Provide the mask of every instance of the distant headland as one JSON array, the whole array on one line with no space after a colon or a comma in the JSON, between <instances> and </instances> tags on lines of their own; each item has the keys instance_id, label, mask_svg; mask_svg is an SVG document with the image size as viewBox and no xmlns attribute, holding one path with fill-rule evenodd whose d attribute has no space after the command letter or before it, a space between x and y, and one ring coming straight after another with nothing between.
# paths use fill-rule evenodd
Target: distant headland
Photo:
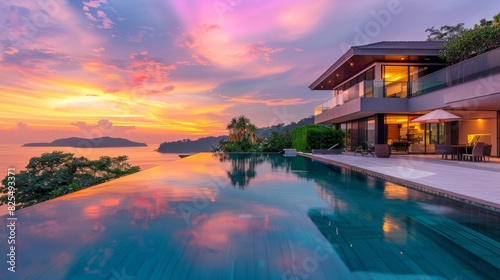
<instances>
[{"instance_id":1,"label":"distant headland","mask_svg":"<svg viewBox=\"0 0 500 280\"><path fill-rule=\"evenodd\" d=\"M98 148L121 147L142 147L148 145L144 143L134 142L126 139L120 138L103 137L91 139L74 137L69 138L58 139L53 141L49 143L27 143L21 146L26 147L67 147L90 148Z\"/></svg>"}]
</instances>

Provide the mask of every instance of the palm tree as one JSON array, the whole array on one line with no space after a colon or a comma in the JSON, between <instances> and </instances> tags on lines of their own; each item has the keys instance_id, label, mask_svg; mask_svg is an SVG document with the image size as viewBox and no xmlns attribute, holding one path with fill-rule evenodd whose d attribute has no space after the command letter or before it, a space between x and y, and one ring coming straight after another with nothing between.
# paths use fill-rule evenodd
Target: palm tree
<instances>
[{"instance_id":1,"label":"palm tree","mask_svg":"<svg viewBox=\"0 0 500 280\"><path fill-rule=\"evenodd\" d=\"M226 127L229 132L229 137L228 141L239 144L246 142L246 144L240 147L243 150L247 150L243 146L247 146L249 142L252 145L256 143L257 141L255 133L257 129L255 125L251 123L249 119L242 115L237 117L233 117Z\"/></svg>"},{"instance_id":2,"label":"palm tree","mask_svg":"<svg viewBox=\"0 0 500 280\"><path fill-rule=\"evenodd\" d=\"M228 129L229 133L229 141L233 142L237 141L237 136L236 132L237 124L237 118L235 117L234 116L228 124L226 128Z\"/></svg>"},{"instance_id":3,"label":"palm tree","mask_svg":"<svg viewBox=\"0 0 500 280\"><path fill-rule=\"evenodd\" d=\"M247 134L249 139L251 143L251 144L255 144L257 141L257 139L255 133L257 129L255 125L250 123L247 127Z\"/></svg>"},{"instance_id":4,"label":"palm tree","mask_svg":"<svg viewBox=\"0 0 500 280\"><path fill-rule=\"evenodd\" d=\"M237 141L239 142L243 141L243 139L247 137L247 130L249 125L251 124L249 119L242 115L238 117L237 122L237 127L236 125L237 133Z\"/></svg>"}]
</instances>

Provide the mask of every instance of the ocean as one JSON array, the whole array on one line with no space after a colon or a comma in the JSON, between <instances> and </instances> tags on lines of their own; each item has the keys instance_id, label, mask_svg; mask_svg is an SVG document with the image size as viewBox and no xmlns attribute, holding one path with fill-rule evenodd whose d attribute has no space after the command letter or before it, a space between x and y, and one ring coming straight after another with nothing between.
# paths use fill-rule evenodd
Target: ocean
<instances>
[{"instance_id":1,"label":"ocean","mask_svg":"<svg viewBox=\"0 0 500 280\"><path fill-rule=\"evenodd\" d=\"M160 165L180 159L177 153L160 153L153 150L158 148L159 144L150 144L146 147L133 147L111 148L84 148L62 147L22 147L18 144L0 144L0 181L7 176L8 168L15 168L15 173L19 173L19 171L24 170L30 159L35 156L39 156L44 153L49 153L53 151L61 151L75 154L75 156L82 156L91 159L97 159L101 156L107 156L114 157L126 154L129 158L128 162L134 165L140 166L142 170L148 169ZM7 213L7 205L0 205L0 216Z\"/></svg>"}]
</instances>

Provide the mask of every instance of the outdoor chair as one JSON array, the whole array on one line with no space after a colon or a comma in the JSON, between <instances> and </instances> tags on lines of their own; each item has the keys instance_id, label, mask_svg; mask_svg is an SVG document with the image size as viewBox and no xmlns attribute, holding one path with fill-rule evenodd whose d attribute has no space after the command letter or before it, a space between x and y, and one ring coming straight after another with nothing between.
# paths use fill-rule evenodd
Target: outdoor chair
<instances>
[{"instance_id":1,"label":"outdoor chair","mask_svg":"<svg viewBox=\"0 0 500 280\"><path fill-rule=\"evenodd\" d=\"M472 149L472 153L470 154L463 154L462 156L462 160L469 159L470 157L472 161L476 161L477 158L478 162L484 155L484 151L485 143L483 142L476 142L476 143Z\"/></svg>"},{"instance_id":2,"label":"outdoor chair","mask_svg":"<svg viewBox=\"0 0 500 280\"><path fill-rule=\"evenodd\" d=\"M353 156L357 156L355 155L359 153L362 157L363 155L363 148L361 147L357 147L354 152Z\"/></svg>"},{"instance_id":3,"label":"outdoor chair","mask_svg":"<svg viewBox=\"0 0 500 280\"><path fill-rule=\"evenodd\" d=\"M482 159L483 159L485 162L487 157L489 162L490 160L492 145L485 145L484 147Z\"/></svg>"},{"instance_id":4,"label":"outdoor chair","mask_svg":"<svg viewBox=\"0 0 500 280\"><path fill-rule=\"evenodd\" d=\"M451 155L451 159L455 159L453 158L457 157L457 148L449 145L437 144L435 144L435 154L437 158L440 154L442 159L448 159L448 155Z\"/></svg>"},{"instance_id":5,"label":"outdoor chair","mask_svg":"<svg viewBox=\"0 0 500 280\"><path fill-rule=\"evenodd\" d=\"M375 147L373 145L369 145L364 155L364 156L368 156L369 154L373 156L371 157L375 157L374 153L375 151Z\"/></svg>"},{"instance_id":6,"label":"outdoor chair","mask_svg":"<svg viewBox=\"0 0 500 280\"><path fill-rule=\"evenodd\" d=\"M375 144L374 146L375 152L375 156L379 158L388 158L390 157L392 152L392 148L390 145L386 144Z\"/></svg>"}]
</instances>

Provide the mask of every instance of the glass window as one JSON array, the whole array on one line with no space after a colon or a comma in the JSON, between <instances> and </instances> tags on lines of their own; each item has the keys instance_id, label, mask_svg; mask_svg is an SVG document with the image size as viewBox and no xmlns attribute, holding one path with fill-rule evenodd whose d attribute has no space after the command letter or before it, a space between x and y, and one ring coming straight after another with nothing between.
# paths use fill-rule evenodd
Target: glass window
<instances>
[{"instance_id":1,"label":"glass window","mask_svg":"<svg viewBox=\"0 0 500 280\"><path fill-rule=\"evenodd\" d=\"M408 80L408 66L383 66L383 79L386 81L390 81L407 82Z\"/></svg>"},{"instance_id":2,"label":"glass window","mask_svg":"<svg viewBox=\"0 0 500 280\"><path fill-rule=\"evenodd\" d=\"M384 89L385 97L392 98L406 98L408 95L409 66L397 66L384 65L382 68L382 73L384 81Z\"/></svg>"},{"instance_id":3,"label":"glass window","mask_svg":"<svg viewBox=\"0 0 500 280\"><path fill-rule=\"evenodd\" d=\"M375 79L375 70L373 66L372 68L366 71L365 76L366 74L365 80L366 80L370 81Z\"/></svg>"},{"instance_id":4,"label":"glass window","mask_svg":"<svg viewBox=\"0 0 500 280\"><path fill-rule=\"evenodd\" d=\"M367 128L367 133L366 135L367 139L366 139L369 146L373 145L375 142L375 119L376 118L372 117L368 119Z\"/></svg>"},{"instance_id":5,"label":"glass window","mask_svg":"<svg viewBox=\"0 0 500 280\"><path fill-rule=\"evenodd\" d=\"M337 88L334 90L340 90L344 91L361 82L364 81L368 80L369 81L374 80L374 71L375 73L374 67L373 67L368 70L364 72L353 78Z\"/></svg>"}]
</instances>

